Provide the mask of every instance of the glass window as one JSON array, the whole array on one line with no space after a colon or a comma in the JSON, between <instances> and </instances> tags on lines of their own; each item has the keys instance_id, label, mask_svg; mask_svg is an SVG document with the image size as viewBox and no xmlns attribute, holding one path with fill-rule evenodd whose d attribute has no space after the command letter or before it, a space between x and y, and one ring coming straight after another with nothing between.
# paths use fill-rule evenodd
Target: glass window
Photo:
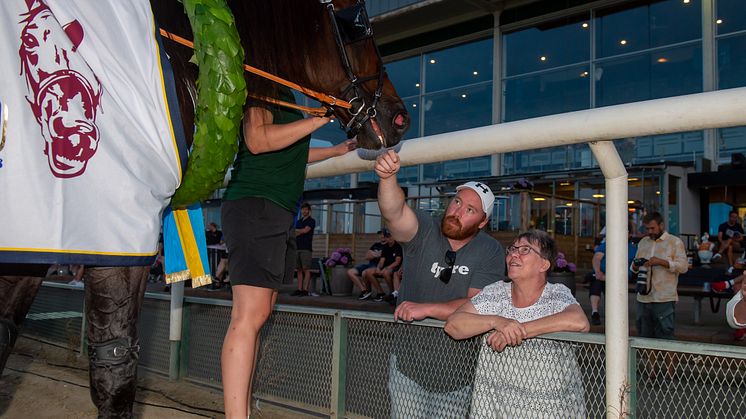
<instances>
[{"instance_id":1,"label":"glass window","mask_svg":"<svg viewBox=\"0 0 746 419\"><path fill-rule=\"evenodd\" d=\"M717 41L718 55L718 83L720 89L746 86L746 35L739 35L722 38ZM746 16L746 9L744 13Z\"/></svg>"},{"instance_id":2,"label":"glass window","mask_svg":"<svg viewBox=\"0 0 746 419\"><path fill-rule=\"evenodd\" d=\"M719 155L720 159L726 162L730 162L731 156L735 152L746 153L746 126L735 127L723 128L718 130L719 138Z\"/></svg>"},{"instance_id":3,"label":"glass window","mask_svg":"<svg viewBox=\"0 0 746 419\"><path fill-rule=\"evenodd\" d=\"M716 17L717 33L720 34L730 33L746 29L746 15L744 1L742 0L717 0L716 6L717 10Z\"/></svg>"},{"instance_id":4,"label":"glass window","mask_svg":"<svg viewBox=\"0 0 746 419\"><path fill-rule=\"evenodd\" d=\"M582 65L555 71L551 71L522 77L507 79L505 83L504 95L505 99L505 122L547 115L586 109L590 107L590 96L589 69L588 65Z\"/></svg>"},{"instance_id":5,"label":"glass window","mask_svg":"<svg viewBox=\"0 0 746 419\"><path fill-rule=\"evenodd\" d=\"M386 71L391 81L400 97L405 97L419 95L421 91L420 69L420 55L413 57L385 64Z\"/></svg>"},{"instance_id":6,"label":"glass window","mask_svg":"<svg viewBox=\"0 0 746 419\"><path fill-rule=\"evenodd\" d=\"M420 116L421 114L420 97L418 96L404 99L402 99L405 106L409 114L410 118L410 125L403 138L402 139L404 140L421 137L420 132Z\"/></svg>"},{"instance_id":7,"label":"glass window","mask_svg":"<svg viewBox=\"0 0 746 419\"><path fill-rule=\"evenodd\" d=\"M474 158L456 160L427 164L423 165L423 181L429 181L448 179L464 179L491 175L491 156L483 156Z\"/></svg>"},{"instance_id":8,"label":"glass window","mask_svg":"<svg viewBox=\"0 0 746 419\"><path fill-rule=\"evenodd\" d=\"M424 132L425 136L483 126L491 124L492 106L492 83L454 89L444 92L424 96Z\"/></svg>"},{"instance_id":9,"label":"glass window","mask_svg":"<svg viewBox=\"0 0 746 419\"><path fill-rule=\"evenodd\" d=\"M469 43L430 53L424 54L424 62L426 86L428 93L476 83L492 81L492 38Z\"/></svg>"},{"instance_id":10,"label":"glass window","mask_svg":"<svg viewBox=\"0 0 746 419\"><path fill-rule=\"evenodd\" d=\"M599 10L596 15L596 57L606 57L689 41L701 38L701 2L697 0L692 0L685 2L681 0L669 0L656 2L638 1L629 2L608 8Z\"/></svg>"},{"instance_id":11,"label":"glass window","mask_svg":"<svg viewBox=\"0 0 746 419\"><path fill-rule=\"evenodd\" d=\"M506 76L510 76L549 69L560 66L588 61L590 57L589 24L589 15L586 13L579 15L540 24L534 27L505 34L503 38L506 61Z\"/></svg>"},{"instance_id":12,"label":"glass window","mask_svg":"<svg viewBox=\"0 0 746 419\"><path fill-rule=\"evenodd\" d=\"M702 70L701 47L698 43L696 46L684 46L605 61L596 65L595 75L596 83L596 106L603 106L702 92Z\"/></svg>"}]
</instances>

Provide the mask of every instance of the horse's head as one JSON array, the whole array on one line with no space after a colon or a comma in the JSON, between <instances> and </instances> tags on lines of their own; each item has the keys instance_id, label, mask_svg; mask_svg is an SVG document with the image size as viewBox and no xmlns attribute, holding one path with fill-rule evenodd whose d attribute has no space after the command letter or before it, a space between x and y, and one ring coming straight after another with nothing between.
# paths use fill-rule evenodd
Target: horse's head
<instances>
[{"instance_id":1,"label":"horse's head","mask_svg":"<svg viewBox=\"0 0 746 419\"><path fill-rule=\"evenodd\" d=\"M20 48L21 73L26 79L28 92L27 99L38 122L45 140L45 149L50 169L55 176L62 178L74 177L83 173L89 160L96 152L100 134L95 124L96 113L100 102L101 88L94 74L75 52L83 37L83 29L76 20L61 27L45 4L38 0L25 0L29 11L23 15Z\"/></svg>"},{"instance_id":2,"label":"horse's head","mask_svg":"<svg viewBox=\"0 0 746 419\"><path fill-rule=\"evenodd\" d=\"M358 146L368 149L378 149L382 147L391 147L399 143L409 126L410 119L404 104L397 94L385 71L377 46L373 38L364 3L357 0L337 0L329 1L321 0L321 7L325 8L326 18L321 20L327 26L321 31L326 35L317 40L325 46L320 50L333 57L336 56L340 66L334 72L327 68L322 72L311 70L315 77L319 89L351 103L352 109L334 108L335 114L346 128L348 136L357 135ZM327 60L335 61L334 57Z\"/></svg>"}]
</instances>

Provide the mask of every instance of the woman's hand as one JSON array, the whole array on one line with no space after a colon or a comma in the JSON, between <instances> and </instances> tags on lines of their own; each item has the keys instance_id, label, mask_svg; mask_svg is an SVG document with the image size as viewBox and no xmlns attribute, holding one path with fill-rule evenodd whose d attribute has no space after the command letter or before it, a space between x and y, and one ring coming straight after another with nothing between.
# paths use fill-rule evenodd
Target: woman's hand
<instances>
[{"instance_id":1,"label":"woman's hand","mask_svg":"<svg viewBox=\"0 0 746 419\"><path fill-rule=\"evenodd\" d=\"M499 318L496 322L494 330L502 334L508 345L515 346L521 344L524 339L527 338L527 332L523 324L515 320L511 319Z\"/></svg>"}]
</instances>

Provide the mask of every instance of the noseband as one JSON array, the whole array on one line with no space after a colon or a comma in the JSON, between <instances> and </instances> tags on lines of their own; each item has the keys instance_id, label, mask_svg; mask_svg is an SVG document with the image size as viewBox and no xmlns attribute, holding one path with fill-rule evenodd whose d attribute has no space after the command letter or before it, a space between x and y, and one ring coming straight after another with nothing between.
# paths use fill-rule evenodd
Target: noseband
<instances>
[{"instance_id":1,"label":"noseband","mask_svg":"<svg viewBox=\"0 0 746 419\"><path fill-rule=\"evenodd\" d=\"M385 140L375 119L377 114L376 108L382 93L385 70L378 47L372 39L373 34L365 7L364 0L358 0L356 4L347 8L335 11L331 0L318 0L327 9L336 44L349 84L341 93L343 99L352 91L352 98L348 100L352 106L348 111L353 117L343 126L340 118L340 123L348 138L355 137L366 122L371 121L371 126L381 142L382 146L386 147ZM368 39L372 41L379 63L379 72L373 75L358 77L353 70L345 46ZM377 79L377 85L372 102L368 107L361 93L363 83Z\"/></svg>"}]
</instances>

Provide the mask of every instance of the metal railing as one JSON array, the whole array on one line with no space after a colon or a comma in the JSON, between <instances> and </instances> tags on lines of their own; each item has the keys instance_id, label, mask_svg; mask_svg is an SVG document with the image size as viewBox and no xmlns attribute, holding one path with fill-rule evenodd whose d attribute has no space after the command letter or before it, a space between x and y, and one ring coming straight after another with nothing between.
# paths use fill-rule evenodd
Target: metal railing
<instances>
[{"instance_id":1,"label":"metal railing","mask_svg":"<svg viewBox=\"0 0 746 419\"><path fill-rule=\"evenodd\" d=\"M442 322L427 321L410 324L395 323L390 314L278 305L261 332L260 359L256 369L255 398L331 417L390 418L395 407L400 417L418 417L409 383L401 379L392 368L392 361L419 384L444 392L457 392L454 399L437 412L436 417L514 417L536 417L550 411L565 417L606 417L604 334L555 333L527 341L498 355L485 347L479 338L455 342L442 332ZM629 339L630 374L628 392L618 396L636 417L685 417L689 418L746 417L746 351L745 347L637 338ZM182 340L176 356L169 346L169 296L147 292L139 323L141 347L140 364L143 372L168 375L171 363L179 364L179 378L210 387L220 388L220 349L230 321L231 301L185 297ZM45 282L22 329L23 333L83 353L83 289ZM526 393L542 403L523 404Z\"/></svg>"}]
</instances>

